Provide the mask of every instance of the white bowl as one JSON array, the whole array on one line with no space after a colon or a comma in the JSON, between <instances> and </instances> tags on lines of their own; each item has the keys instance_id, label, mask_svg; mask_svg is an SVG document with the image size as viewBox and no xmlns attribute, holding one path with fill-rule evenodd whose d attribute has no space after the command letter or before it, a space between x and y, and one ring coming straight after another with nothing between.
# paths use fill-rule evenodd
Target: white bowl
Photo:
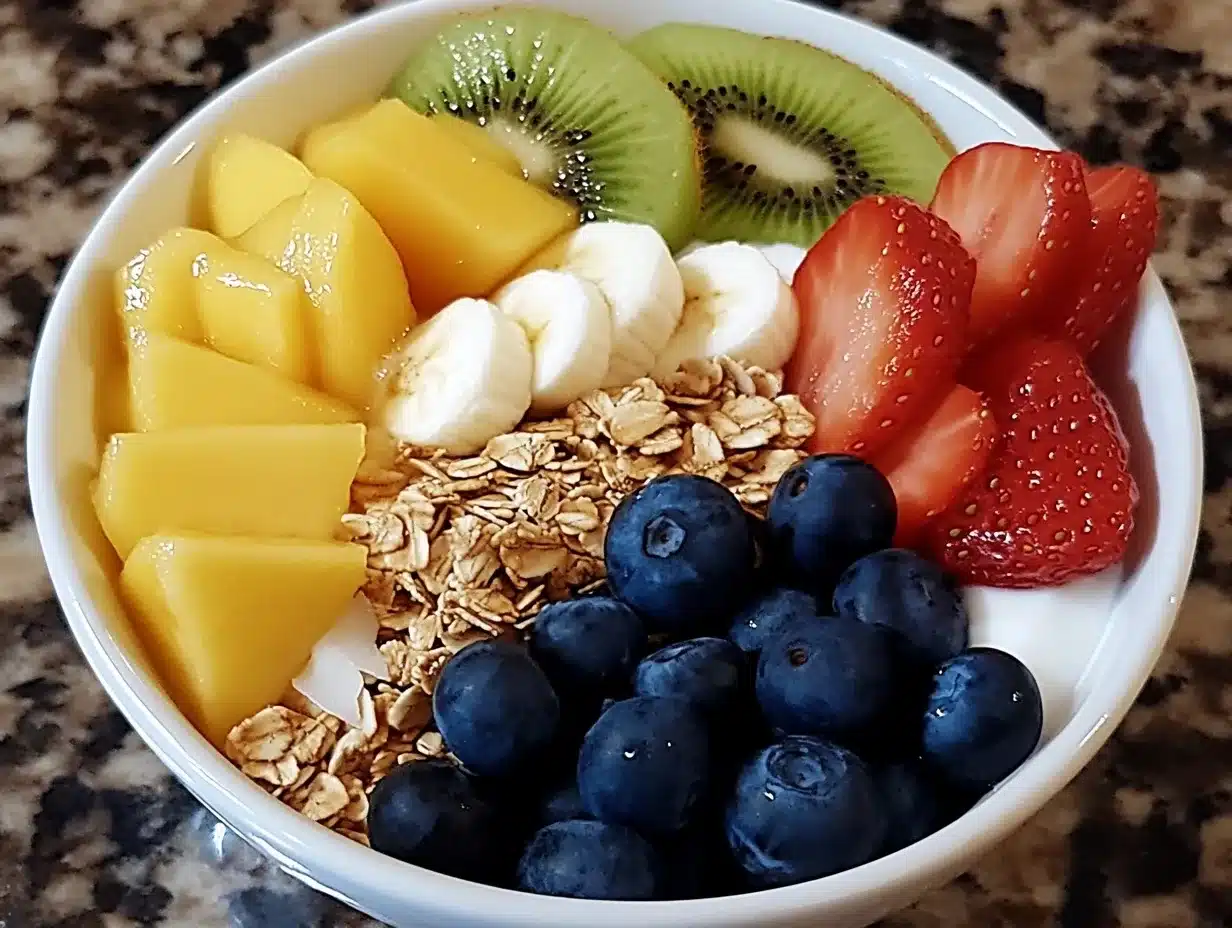
<instances>
[{"instance_id":1,"label":"white bowl","mask_svg":"<svg viewBox=\"0 0 1232 928\"><path fill-rule=\"evenodd\" d=\"M96 468L98 444L94 421L99 322L109 311L110 275L118 265L167 228L187 221L201 149L225 129L240 129L289 145L308 127L378 97L410 46L459 9L491 7L491 0L422 0L384 8L299 46L220 94L175 130L145 161L105 210L71 264L49 313L34 368L29 414L29 475L37 525L57 594L89 664L134 728L191 792L228 825L302 881L398 927L427 925L656 928L815 925L855 928L910 903L928 889L955 876L1031 816L1085 765L1125 714L1161 652L1187 581L1197 529L1200 492L1200 428L1194 382L1176 320L1158 278L1149 272L1134 323L1103 357L1104 378L1130 438L1143 501L1131 556L1123 567L1087 586L1086 607L1072 591L990 599L998 607L974 634L1023 655L1044 682L1050 703L1045 740L1034 757L968 815L926 840L886 858L823 880L734 898L662 903L593 902L540 897L472 884L417 868L369 851L295 814L243 777L192 728L151 677L132 639L107 575L115 566L88 505L87 484ZM987 87L931 54L865 24L787 0L549 0L546 5L575 12L627 35L666 21L694 20L798 39L835 51L878 73L917 100L961 149L992 139L1055 148L1043 132Z\"/></svg>"}]
</instances>

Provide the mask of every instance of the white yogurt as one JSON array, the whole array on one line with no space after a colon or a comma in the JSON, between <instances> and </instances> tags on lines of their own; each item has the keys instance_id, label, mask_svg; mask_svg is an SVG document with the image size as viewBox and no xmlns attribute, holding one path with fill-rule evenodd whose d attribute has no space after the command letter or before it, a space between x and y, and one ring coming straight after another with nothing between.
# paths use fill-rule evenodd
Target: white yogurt
<instances>
[{"instance_id":1,"label":"white yogurt","mask_svg":"<svg viewBox=\"0 0 1232 928\"><path fill-rule=\"evenodd\" d=\"M1077 690L1109 625L1109 618L1123 574L1119 565L1094 576L1059 587L1023 590L970 587L963 591L971 622L971 644L995 647L1015 655L1029 667L1039 684L1044 706L1044 740L1052 736L1071 714Z\"/></svg>"}]
</instances>

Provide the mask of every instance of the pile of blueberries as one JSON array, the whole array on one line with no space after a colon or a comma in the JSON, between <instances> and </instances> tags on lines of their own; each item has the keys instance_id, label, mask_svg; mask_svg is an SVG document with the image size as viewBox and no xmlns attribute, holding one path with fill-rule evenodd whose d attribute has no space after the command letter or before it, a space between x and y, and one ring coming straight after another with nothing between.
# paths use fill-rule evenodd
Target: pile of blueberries
<instances>
[{"instance_id":1,"label":"pile of blueberries","mask_svg":"<svg viewBox=\"0 0 1232 928\"><path fill-rule=\"evenodd\" d=\"M959 589L937 566L908 550L891 548L897 516L894 494L882 474L852 456L818 454L801 462L778 481L764 521L749 515L725 487L698 476L670 476L654 480L620 502L604 544L608 590L544 607L525 646L499 639L469 645L445 667L434 694L435 721L454 759L408 763L388 775L372 793L368 825L373 849L437 871L541 894L602 899L698 898L797 883L852 868L918 841L956 818L1033 753L1042 731L1042 704L1036 681L1019 659L993 648L968 648L968 622Z\"/></svg>"}]
</instances>

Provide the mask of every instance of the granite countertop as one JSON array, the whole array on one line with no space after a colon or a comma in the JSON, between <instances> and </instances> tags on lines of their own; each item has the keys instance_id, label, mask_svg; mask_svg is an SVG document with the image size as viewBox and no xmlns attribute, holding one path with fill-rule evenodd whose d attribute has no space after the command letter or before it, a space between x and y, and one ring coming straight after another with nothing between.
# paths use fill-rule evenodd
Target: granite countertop
<instances>
[{"instance_id":1,"label":"granite countertop","mask_svg":"<svg viewBox=\"0 0 1232 928\"><path fill-rule=\"evenodd\" d=\"M24 409L29 360L53 284L108 193L164 130L218 87L287 45L372 4L342 0L0 0L0 404L0 610L0 925L15 928L158 926L297 928L372 925L277 873L202 810L168 775L108 702L75 648L50 591L30 519L23 456ZM1232 283L1232 0L855 0L828 3L869 18L937 51L995 85L1066 144L1096 161L1128 159L1156 173L1163 197L1165 226L1157 262L1186 330L1202 393L1207 439L1205 523L1190 588L1171 647L1122 728L1088 769L1032 822L970 873L883 924L896 928L979 928L1056 925L1078 928L1210 928L1232 925L1232 380L1232 323L1220 314Z\"/></svg>"}]
</instances>

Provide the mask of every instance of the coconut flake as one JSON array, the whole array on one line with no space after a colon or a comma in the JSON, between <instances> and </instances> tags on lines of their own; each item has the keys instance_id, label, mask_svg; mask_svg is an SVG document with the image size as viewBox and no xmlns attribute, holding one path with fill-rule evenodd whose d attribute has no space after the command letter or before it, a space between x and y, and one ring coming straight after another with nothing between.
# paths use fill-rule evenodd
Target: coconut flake
<instances>
[{"instance_id":1,"label":"coconut flake","mask_svg":"<svg viewBox=\"0 0 1232 928\"><path fill-rule=\"evenodd\" d=\"M357 594L332 627L317 643L303 672L291 682L294 689L325 711L358 728L362 723L359 701L363 683L362 672L381 680L389 681L387 664L375 644L379 627L373 607L363 594Z\"/></svg>"}]
</instances>

